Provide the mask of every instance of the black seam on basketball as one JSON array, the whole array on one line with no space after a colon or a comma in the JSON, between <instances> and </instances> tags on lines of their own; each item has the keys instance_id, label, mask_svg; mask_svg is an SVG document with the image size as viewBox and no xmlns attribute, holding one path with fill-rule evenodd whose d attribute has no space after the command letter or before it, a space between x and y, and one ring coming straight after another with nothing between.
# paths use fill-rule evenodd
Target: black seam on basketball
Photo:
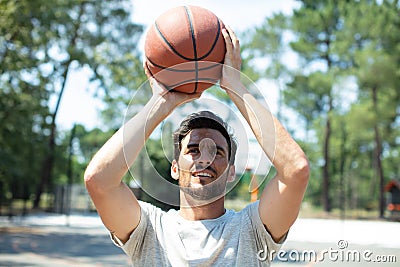
<instances>
[{"instance_id":1,"label":"black seam on basketball","mask_svg":"<svg viewBox=\"0 0 400 267\"><path fill-rule=\"evenodd\" d=\"M184 6L186 14L188 19L191 35L192 40L193 48L195 63L195 71L196 69L195 75L197 81L198 76L198 64L197 59L198 61L197 52L197 48L195 35L191 17L191 13L188 7L186 6ZM197 86L198 88L197 82L195 83L194 94L197 90Z\"/></svg>"},{"instance_id":2,"label":"black seam on basketball","mask_svg":"<svg viewBox=\"0 0 400 267\"><path fill-rule=\"evenodd\" d=\"M194 59L186 57L178 52L172 45L168 40L162 33L158 26L157 22L155 22L155 27L157 31L160 35L161 37L168 46L169 47L170 47L173 52L178 56L186 60L192 61L196 59Z\"/></svg>"},{"instance_id":3,"label":"black seam on basketball","mask_svg":"<svg viewBox=\"0 0 400 267\"><path fill-rule=\"evenodd\" d=\"M154 76L150 68L149 68L147 63L146 62L146 67L149 72L150 75L153 76ZM147 57L146 56L146 60L151 62L152 63Z\"/></svg>"},{"instance_id":4,"label":"black seam on basketball","mask_svg":"<svg viewBox=\"0 0 400 267\"><path fill-rule=\"evenodd\" d=\"M212 52L215 47L220 36L221 28L220 22L218 18L216 17L218 25L218 29L216 37L213 44L212 45L212 46L208 52L204 55L198 58L198 60L201 60L205 58Z\"/></svg>"},{"instance_id":5,"label":"black seam on basketball","mask_svg":"<svg viewBox=\"0 0 400 267\"><path fill-rule=\"evenodd\" d=\"M201 82L209 82L211 84L215 84L218 80L219 79L207 78L201 78L197 79L190 79L183 81L180 82L175 84L169 85L167 87L174 88L178 86L188 84L193 82L197 82L196 83L200 81Z\"/></svg>"},{"instance_id":6,"label":"black seam on basketball","mask_svg":"<svg viewBox=\"0 0 400 267\"><path fill-rule=\"evenodd\" d=\"M188 69L184 70L176 69L172 68L175 66L182 65L180 64L178 64L171 67L166 67L159 65L155 63L149 59L147 58L148 61L154 66L162 69L167 71L176 72L194 72L197 70L193 69ZM214 62L209 62L213 64L212 65L207 67L199 68L198 69L199 72L207 70L220 66L223 62L223 61L218 63ZM187 63L182 63L182 64L186 64Z\"/></svg>"},{"instance_id":7,"label":"black seam on basketball","mask_svg":"<svg viewBox=\"0 0 400 267\"><path fill-rule=\"evenodd\" d=\"M163 69L167 69L169 67L167 67L157 64L151 60L147 57L145 58L153 65L159 68Z\"/></svg>"},{"instance_id":8,"label":"black seam on basketball","mask_svg":"<svg viewBox=\"0 0 400 267\"><path fill-rule=\"evenodd\" d=\"M216 63L210 66L201 68L196 68L199 72L207 70L220 66L220 64L218 63ZM175 72L195 72L196 70L196 69L182 70L172 69L168 68L164 70Z\"/></svg>"}]
</instances>

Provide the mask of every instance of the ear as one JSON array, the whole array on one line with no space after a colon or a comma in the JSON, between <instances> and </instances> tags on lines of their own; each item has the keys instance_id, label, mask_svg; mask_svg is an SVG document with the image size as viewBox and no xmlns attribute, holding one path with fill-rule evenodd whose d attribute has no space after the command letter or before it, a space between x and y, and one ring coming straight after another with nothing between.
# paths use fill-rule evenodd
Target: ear
<instances>
[{"instance_id":1,"label":"ear","mask_svg":"<svg viewBox=\"0 0 400 267\"><path fill-rule=\"evenodd\" d=\"M229 168L228 173L227 182L234 182L235 180L236 175L235 166L233 165L231 165L227 168Z\"/></svg>"},{"instance_id":2,"label":"ear","mask_svg":"<svg viewBox=\"0 0 400 267\"><path fill-rule=\"evenodd\" d=\"M179 168L176 160L175 159L172 161L171 170L171 177L176 180L180 179L179 178Z\"/></svg>"}]
</instances>

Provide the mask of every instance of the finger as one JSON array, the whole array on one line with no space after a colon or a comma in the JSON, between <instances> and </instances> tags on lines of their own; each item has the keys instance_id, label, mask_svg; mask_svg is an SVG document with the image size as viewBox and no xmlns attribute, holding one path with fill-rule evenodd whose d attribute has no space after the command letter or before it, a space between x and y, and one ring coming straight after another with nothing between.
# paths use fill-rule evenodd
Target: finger
<instances>
[{"instance_id":1,"label":"finger","mask_svg":"<svg viewBox=\"0 0 400 267\"><path fill-rule=\"evenodd\" d=\"M153 77L153 75L150 70L148 66L148 61L145 59L143 63L143 67L146 75L149 79L152 77Z\"/></svg>"},{"instance_id":2,"label":"finger","mask_svg":"<svg viewBox=\"0 0 400 267\"><path fill-rule=\"evenodd\" d=\"M227 30L228 29L222 29L222 33L225 41L226 46L227 54L231 54L233 49L231 48L233 47L231 38Z\"/></svg>"},{"instance_id":3,"label":"finger","mask_svg":"<svg viewBox=\"0 0 400 267\"><path fill-rule=\"evenodd\" d=\"M226 24L226 28L229 34L232 44L235 49L240 48L240 45L239 40L233 30L227 25Z\"/></svg>"},{"instance_id":4,"label":"finger","mask_svg":"<svg viewBox=\"0 0 400 267\"><path fill-rule=\"evenodd\" d=\"M234 32L230 26L228 25L225 26L231 38L234 39L234 37L236 37L235 33Z\"/></svg>"}]
</instances>

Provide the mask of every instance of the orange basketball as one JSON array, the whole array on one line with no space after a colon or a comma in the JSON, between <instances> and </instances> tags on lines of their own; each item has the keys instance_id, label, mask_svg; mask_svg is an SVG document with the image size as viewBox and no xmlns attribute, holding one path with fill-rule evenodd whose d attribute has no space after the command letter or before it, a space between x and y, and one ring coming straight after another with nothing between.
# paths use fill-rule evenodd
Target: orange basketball
<instances>
[{"instance_id":1,"label":"orange basketball","mask_svg":"<svg viewBox=\"0 0 400 267\"><path fill-rule=\"evenodd\" d=\"M221 76L221 72L226 50L225 43L221 30L225 27L223 23L215 14L208 10L197 6L180 6L171 9L160 15L148 31L145 40L145 49L146 63L150 72L155 78L166 86L170 90L188 93L202 92L217 82Z\"/></svg>"}]
</instances>

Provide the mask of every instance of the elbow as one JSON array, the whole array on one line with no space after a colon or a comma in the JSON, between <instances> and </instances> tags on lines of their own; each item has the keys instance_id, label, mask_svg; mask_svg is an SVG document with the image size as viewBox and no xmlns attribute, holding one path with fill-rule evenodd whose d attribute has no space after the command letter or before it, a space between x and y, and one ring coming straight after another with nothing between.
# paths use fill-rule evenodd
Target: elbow
<instances>
[{"instance_id":1,"label":"elbow","mask_svg":"<svg viewBox=\"0 0 400 267\"><path fill-rule=\"evenodd\" d=\"M90 184L95 178L95 174L91 171L88 169L86 169L84 173L84 182L85 186Z\"/></svg>"},{"instance_id":2,"label":"elbow","mask_svg":"<svg viewBox=\"0 0 400 267\"><path fill-rule=\"evenodd\" d=\"M86 188L90 195L99 194L103 194L108 192L113 188L117 186L119 186L119 182L115 184L114 183L110 177L105 173L101 167L88 164L90 165L87 168L84 173L84 183Z\"/></svg>"},{"instance_id":3,"label":"elbow","mask_svg":"<svg viewBox=\"0 0 400 267\"><path fill-rule=\"evenodd\" d=\"M309 180L310 174L310 165L307 158L304 156L296 162L294 169L294 172L292 177L295 177L296 181L300 183L304 184L304 186L307 186Z\"/></svg>"},{"instance_id":4,"label":"elbow","mask_svg":"<svg viewBox=\"0 0 400 267\"><path fill-rule=\"evenodd\" d=\"M290 164L287 164L284 169L281 176L282 181L287 185L292 185L292 186L305 188L308 184L310 173L310 166L308 160L305 156L300 156L302 157L299 157Z\"/></svg>"},{"instance_id":5,"label":"elbow","mask_svg":"<svg viewBox=\"0 0 400 267\"><path fill-rule=\"evenodd\" d=\"M99 185L99 180L98 173L89 166L85 171L84 176L84 182L86 189L90 192L96 189L97 188L99 188L98 183Z\"/></svg>"}]
</instances>

